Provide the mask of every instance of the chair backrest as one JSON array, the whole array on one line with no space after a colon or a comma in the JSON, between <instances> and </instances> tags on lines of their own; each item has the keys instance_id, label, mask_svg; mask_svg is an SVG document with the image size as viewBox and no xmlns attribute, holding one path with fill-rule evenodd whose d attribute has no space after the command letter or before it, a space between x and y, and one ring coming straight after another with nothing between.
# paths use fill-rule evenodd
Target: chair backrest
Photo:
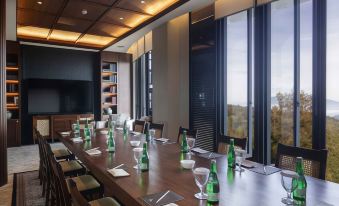
<instances>
[{"instance_id":1,"label":"chair backrest","mask_svg":"<svg viewBox=\"0 0 339 206\"><path fill-rule=\"evenodd\" d=\"M35 128L40 132L41 136L46 137L50 137L51 133L51 124L50 117L48 116L34 116L33 119L33 128ZM34 140L35 142L35 139L33 139ZM32 137L34 138L34 136Z\"/></svg>"},{"instance_id":2,"label":"chair backrest","mask_svg":"<svg viewBox=\"0 0 339 206\"><path fill-rule=\"evenodd\" d=\"M72 197L72 201L74 206L88 206L90 205L87 201L81 194L78 190L75 182L71 179L68 180L71 195Z\"/></svg>"},{"instance_id":3,"label":"chair backrest","mask_svg":"<svg viewBox=\"0 0 339 206\"><path fill-rule=\"evenodd\" d=\"M137 132L144 133L145 131L146 122L145 121L135 120L133 124L133 131Z\"/></svg>"},{"instance_id":4,"label":"chair backrest","mask_svg":"<svg viewBox=\"0 0 339 206\"><path fill-rule=\"evenodd\" d=\"M148 124L148 128L146 129L154 129L155 131L155 138L162 138L163 136L163 134L164 124L156 123L146 123Z\"/></svg>"},{"instance_id":5,"label":"chair backrest","mask_svg":"<svg viewBox=\"0 0 339 206\"><path fill-rule=\"evenodd\" d=\"M240 138L227 136L221 135L219 135L218 140L218 153L225 154L229 153L228 152L228 148L231 139L234 139L234 146L244 150L246 150L247 142L247 138Z\"/></svg>"},{"instance_id":6,"label":"chair backrest","mask_svg":"<svg viewBox=\"0 0 339 206\"><path fill-rule=\"evenodd\" d=\"M199 130L192 130L184 128L180 126L179 129L177 140L177 142L179 142L181 137L182 137L183 132L186 131L186 136L192 138L197 139L198 131Z\"/></svg>"},{"instance_id":7,"label":"chair backrest","mask_svg":"<svg viewBox=\"0 0 339 206\"><path fill-rule=\"evenodd\" d=\"M296 157L302 157L303 159L304 171L305 175L311 176L317 178L325 180L326 175L326 171L327 159L328 150L324 149L325 150L316 150L303 148L284 145L279 143L277 149L276 161L275 166L279 168L284 169L295 171L296 163Z\"/></svg>"},{"instance_id":8,"label":"chair backrest","mask_svg":"<svg viewBox=\"0 0 339 206\"><path fill-rule=\"evenodd\" d=\"M72 206L71 198L70 196L66 182L66 179L60 165L56 160L49 144L46 141L45 147L49 162L49 164L51 169L52 179L54 176L54 182L56 189L57 187L58 195L64 206Z\"/></svg>"}]
</instances>

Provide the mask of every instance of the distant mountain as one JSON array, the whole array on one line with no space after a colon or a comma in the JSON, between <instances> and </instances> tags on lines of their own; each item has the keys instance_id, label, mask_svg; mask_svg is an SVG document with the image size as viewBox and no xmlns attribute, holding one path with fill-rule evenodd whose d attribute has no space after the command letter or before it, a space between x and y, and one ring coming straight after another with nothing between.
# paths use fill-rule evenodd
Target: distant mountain
<instances>
[{"instance_id":1,"label":"distant mountain","mask_svg":"<svg viewBox=\"0 0 339 206\"><path fill-rule=\"evenodd\" d=\"M339 110L339 102L337 101L332 100L328 99L327 98L326 104L327 102L327 110Z\"/></svg>"}]
</instances>

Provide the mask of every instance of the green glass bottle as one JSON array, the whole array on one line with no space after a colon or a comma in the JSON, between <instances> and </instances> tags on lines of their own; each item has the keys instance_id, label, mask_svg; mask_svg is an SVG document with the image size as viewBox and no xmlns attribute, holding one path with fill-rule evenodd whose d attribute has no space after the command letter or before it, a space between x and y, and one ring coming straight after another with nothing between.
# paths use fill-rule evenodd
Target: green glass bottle
<instances>
[{"instance_id":1,"label":"green glass bottle","mask_svg":"<svg viewBox=\"0 0 339 206\"><path fill-rule=\"evenodd\" d=\"M181 152L184 153L188 153L188 150L187 137L186 138L187 131L185 130L184 129L181 141Z\"/></svg>"},{"instance_id":2,"label":"green glass bottle","mask_svg":"<svg viewBox=\"0 0 339 206\"><path fill-rule=\"evenodd\" d=\"M146 141L143 145L143 153L141 159L141 168L140 166L141 171L148 171L149 169L149 158L147 149L147 145Z\"/></svg>"},{"instance_id":3,"label":"green glass bottle","mask_svg":"<svg viewBox=\"0 0 339 206\"><path fill-rule=\"evenodd\" d=\"M127 130L128 132L127 127L127 120L125 120L124 123L123 128L123 132L124 136L127 135Z\"/></svg>"},{"instance_id":4,"label":"green glass bottle","mask_svg":"<svg viewBox=\"0 0 339 206\"><path fill-rule=\"evenodd\" d=\"M297 157L296 160L296 172L298 173L299 177L298 179L294 179L293 182L294 186L296 184L297 186L292 195L293 195L293 199L297 202L298 205L304 205L306 202L306 197L307 183L304 175L303 158L301 157Z\"/></svg>"},{"instance_id":5,"label":"green glass bottle","mask_svg":"<svg viewBox=\"0 0 339 206\"><path fill-rule=\"evenodd\" d=\"M218 179L217 174L216 160L214 159L210 161L212 162L211 163L209 177L206 189L207 195L208 195L207 200L208 203L215 203L219 202L219 194L220 190L219 183Z\"/></svg>"},{"instance_id":6,"label":"green glass bottle","mask_svg":"<svg viewBox=\"0 0 339 206\"><path fill-rule=\"evenodd\" d=\"M86 119L86 124L84 130L85 139L86 141L90 141L91 140L89 127L88 123L88 119Z\"/></svg>"},{"instance_id":7,"label":"green glass bottle","mask_svg":"<svg viewBox=\"0 0 339 206\"><path fill-rule=\"evenodd\" d=\"M150 140L150 138L149 129L147 129L145 136L146 141L149 142Z\"/></svg>"},{"instance_id":8,"label":"green glass bottle","mask_svg":"<svg viewBox=\"0 0 339 206\"><path fill-rule=\"evenodd\" d=\"M108 152L114 152L115 150L115 144L114 137L114 133L111 128L109 131L109 137L107 141L108 147Z\"/></svg>"},{"instance_id":9,"label":"green glass bottle","mask_svg":"<svg viewBox=\"0 0 339 206\"><path fill-rule=\"evenodd\" d=\"M233 168L235 168L236 164L235 163L235 156L234 143L234 139L230 139L230 143L227 157L228 159L228 167Z\"/></svg>"}]
</instances>

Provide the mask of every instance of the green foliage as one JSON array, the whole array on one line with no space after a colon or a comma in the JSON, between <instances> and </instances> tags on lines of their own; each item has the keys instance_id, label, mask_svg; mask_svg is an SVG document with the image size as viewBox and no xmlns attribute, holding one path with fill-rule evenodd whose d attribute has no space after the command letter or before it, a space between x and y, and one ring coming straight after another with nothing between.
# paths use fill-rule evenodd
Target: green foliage
<instances>
[{"instance_id":1,"label":"green foliage","mask_svg":"<svg viewBox=\"0 0 339 206\"><path fill-rule=\"evenodd\" d=\"M280 143L288 145L293 145L294 140L293 135L294 124L293 121L293 93L278 93L276 96L277 103L271 106L271 128L272 158L274 162L276 154L277 144ZM327 173L327 179L334 182L339 182L339 120L327 116L327 146L329 151ZM312 95L301 91L300 98L300 146L306 148L312 148ZM227 129L228 127L227 135L237 137L247 137L247 107L236 105L228 105L228 114Z\"/></svg>"}]
</instances>

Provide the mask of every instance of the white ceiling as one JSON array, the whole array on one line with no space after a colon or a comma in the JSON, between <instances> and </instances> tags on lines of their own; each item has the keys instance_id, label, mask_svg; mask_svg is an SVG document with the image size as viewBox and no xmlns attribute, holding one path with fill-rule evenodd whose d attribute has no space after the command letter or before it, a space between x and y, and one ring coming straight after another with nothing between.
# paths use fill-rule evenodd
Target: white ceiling
<instances>
[{"instance_id":1,"label":"white ceiling","mask_svg":"<svg viewBox=\"0 0 339 206\"><path fill-rule=\"evenodd\" d=\"M197 10L213 3L214 3L214 0L190 0L190 1L186 3L178 8L167 14L158 19L132 34L124 39L121 40L115 44L104 50L106 51L123 52L125 53L132 44L152 30L170 20L189 12Z\"/></svg>"}]
</instances>

